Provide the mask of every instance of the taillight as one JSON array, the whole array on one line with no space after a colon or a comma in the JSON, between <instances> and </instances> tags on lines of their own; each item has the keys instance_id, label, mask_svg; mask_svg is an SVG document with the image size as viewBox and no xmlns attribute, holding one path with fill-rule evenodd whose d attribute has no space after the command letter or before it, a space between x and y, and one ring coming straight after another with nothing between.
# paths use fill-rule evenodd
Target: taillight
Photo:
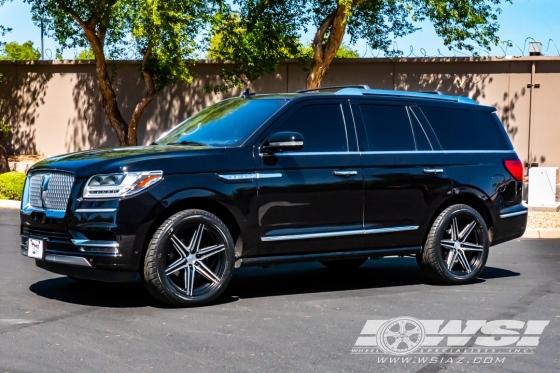
<instances>
[{"instance_id":1,"label":"taillight","mask_svg":"<svg viewBox=\"0 0 560 373\"><path fill-rule=\"evenodd\" d=\"M524 175L522 162L518 159L514 160L504 160L504 165L507 171L511 174L514 179L518 181L522 181Z\"/></svg>"}]
</instances>

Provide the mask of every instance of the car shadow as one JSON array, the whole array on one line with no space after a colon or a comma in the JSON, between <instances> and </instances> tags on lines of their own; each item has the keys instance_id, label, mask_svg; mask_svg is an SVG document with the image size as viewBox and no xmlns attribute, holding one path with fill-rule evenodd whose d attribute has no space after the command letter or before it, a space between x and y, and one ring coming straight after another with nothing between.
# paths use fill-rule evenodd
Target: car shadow
<instances>
[{"instance_id":1,"label":"car shadow","mask_svg":"<svg viewBox=\"0 0 560 373\"><path fill-rule=\"evenodd\" d=\"M266 268L252 267L236 269L230 285L223 295L214 305L224 304L247 298L343 291L350 290L392 288L416 285L431 286L420 273L414 258L385 258L380 260L370 260L359 268L345 271L329 269L318 263L306 263L278 266ZM37 282L29 287L32 292L42 297L68 303L99 307L122 308L152 307L159 308L169 308L151 297L140 282L132 283L80 283L65 277L60 277ZM519 276L519 273L495 267L486 267L475 284L491 279Z\"/></svg>"}]
</instances>

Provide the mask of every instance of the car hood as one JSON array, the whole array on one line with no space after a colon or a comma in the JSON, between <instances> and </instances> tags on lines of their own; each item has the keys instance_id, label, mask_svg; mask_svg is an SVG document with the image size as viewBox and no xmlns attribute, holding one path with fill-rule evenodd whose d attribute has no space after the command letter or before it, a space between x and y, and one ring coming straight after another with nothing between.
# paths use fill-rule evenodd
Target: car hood
<instances>
[{"instance_id":1,"label":"car hood","mask_svg":"<svg viewBox=\"0 0 560 373\"><path fill-rule=\"evenodd\" d=\"M190 172L204 172L203 165L210 165L215 158L223 158L224 148L216 148L205 146L159 145L152 146L126 147L120 148L91 150L56 156L41 161L32 166L31 171L42 169L69 171L74 173L77 178L88 177L94 174L126 171L130 172L139 171L152 171L161 170L168 174ZM200 162L199 157L204 157L204 162Z\"/></svg>"}]
</instances>

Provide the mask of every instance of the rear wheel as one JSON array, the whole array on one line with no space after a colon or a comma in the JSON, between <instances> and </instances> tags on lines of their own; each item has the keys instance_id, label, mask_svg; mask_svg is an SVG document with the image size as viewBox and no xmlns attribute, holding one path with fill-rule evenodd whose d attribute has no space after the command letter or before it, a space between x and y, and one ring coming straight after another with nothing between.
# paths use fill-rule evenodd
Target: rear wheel
<instances>
[{"instance_id":1,"label":"rear wheel","mask_svg":"<svg viewBox=\"0 0 560 373\"><path fill-rule=\"evenodd\" d=\"M233 238L224 223L217 217L205 211L199 210L185 210L172 216L164 222L154 235L147 249L144 268L144 282L147 289L155 298L170 305L184 307L205 305L217 299L229 284L232 274L234 263L234 249Z\"/></svg>"},{"instance_id":2,"label":"rear wheel","mask_svg":"<svg viewBox=\"0 0 560 373\"><path fill-rule=\"evenodd\" d=\"M424 247L421 253L417 255L417 261L422 272L435 281L447 284L464 284L474 281L480 274L484 268L488 257L489 249L488 229L481 215L472 207L465 205L453 205L444 210L435 220L426 240Z\"/></svg>"},{"instance_id":3,"label":"rear wheel","mask_svg":"<svg viewBox=\"0 0 560 373\"><path fill-rule=\"evenodd\" d=\"M328 268L341 270L348 269L354 269L359 267L364 264L367 260L367 258L360 258L356 259L340 260L324 261L319 262Z\"/></svg>"}]
</instances>

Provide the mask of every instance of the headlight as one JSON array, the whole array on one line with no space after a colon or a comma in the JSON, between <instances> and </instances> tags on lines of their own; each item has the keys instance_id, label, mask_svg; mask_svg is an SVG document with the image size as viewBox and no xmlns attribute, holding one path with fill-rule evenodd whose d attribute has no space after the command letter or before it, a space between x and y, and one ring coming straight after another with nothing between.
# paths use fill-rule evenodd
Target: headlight
<instances>
[{"instance_id":1,"label":"headlight","mask_svg":"<svg viewBox=\"0 0 560 373\"><path fill-rule=\"evenodd\" d=\"M133 172L97 175L90 178L86 184L83 195L84 198L111 198L122 197L132 195L140 192L159 181L163 178L163 171L148 171L146 172Z\"/></svg>"}]
</instances>

